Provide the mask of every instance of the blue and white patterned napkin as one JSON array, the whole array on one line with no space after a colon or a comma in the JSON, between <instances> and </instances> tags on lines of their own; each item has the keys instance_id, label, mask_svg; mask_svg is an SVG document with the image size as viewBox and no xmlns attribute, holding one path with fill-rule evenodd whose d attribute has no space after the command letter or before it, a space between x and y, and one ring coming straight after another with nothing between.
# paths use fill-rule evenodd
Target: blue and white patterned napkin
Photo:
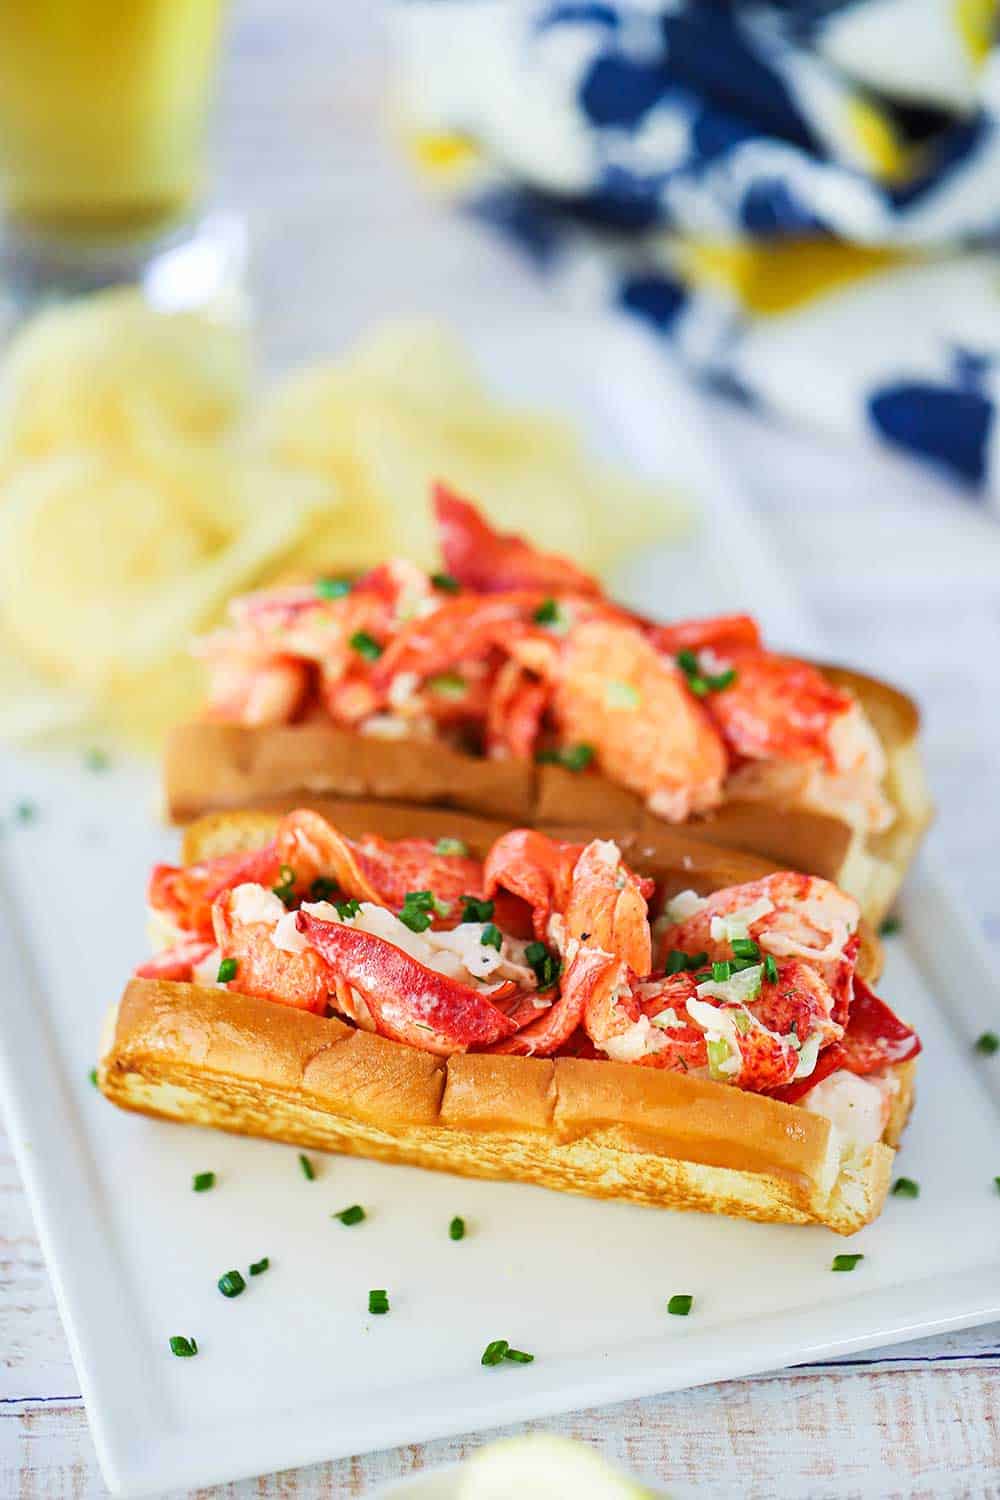
<instances>
[{"instance_id":1,"label":"blue and white patterned napkin","mask_svg":"<svg viewBox=\"0 0 1000 1500\"><path fill-rule=\"evenodd\" d=\"M417 163L479 214L513 237L572 294L625 307L647 321L697 374L747 401L850 438L869 433L939 465L1000 508L997 405L1000 400L1000 73L997 0L646 0L418 0L395 10L404 130Z\"/></svg>"}]
</instances>

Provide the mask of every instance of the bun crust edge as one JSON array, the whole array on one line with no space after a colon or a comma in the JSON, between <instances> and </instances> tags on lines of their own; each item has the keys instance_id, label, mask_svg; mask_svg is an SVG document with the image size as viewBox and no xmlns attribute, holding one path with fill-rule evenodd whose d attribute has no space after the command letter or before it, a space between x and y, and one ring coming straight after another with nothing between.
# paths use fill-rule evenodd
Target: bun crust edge
<instances>
[{"instance_id":1,"label":"bun crust edge","mask_svg":"<svg viewBox=\"0 0 1000 1500\"><path fill-rule=\"evenodd\" d=\"M890 685L845 668L822 667L831 681L852 691L864 707L884 747L888 765L885 788L897 814L893 827L884 834L866 837L840 818L799 806L774 807L759 801L729 799L710 815L693 819L679 831L652 816L635 795L600 775L576 775L559 767L480 759L429 741L380 741L318 722L257 729L215 722L179 725L168 738L164 768L165 809L171 821L183 824L207 812L265 805L285 810L331 798L385 801L415 807L448 808L501 822L545 827L586 826L590 833L623 838L673 831L687 840L764 856L784 867L800 869L831 879L856 896L867 919L877 925L888 911L932 815L918 744L919 714L911 698Z\"/></svg>"},{"instance_id":2,"label":"bun crust edge","mask_svg":"<svg viewBox=\"0 0 1000 1500\"><path fill-rule=\"evenodd\" d=\"M514 1180L577 1193L662 1207L728 1214L768 1222L823 1224L841 1234L852 1234L879 1215L888 1190L896 1138L911 1104L913 1064L900 1064L896 1114L883 1142L844 1158L829 1120L801 1108L676 1073L580 1059L535 1059L479 1054L440 1058L325 1018L223 990L152 980L132 980L110 1018L97 1077L104 1096L124 1109L320 1149L477 1177Z\"/></svg>"}]
</instances>

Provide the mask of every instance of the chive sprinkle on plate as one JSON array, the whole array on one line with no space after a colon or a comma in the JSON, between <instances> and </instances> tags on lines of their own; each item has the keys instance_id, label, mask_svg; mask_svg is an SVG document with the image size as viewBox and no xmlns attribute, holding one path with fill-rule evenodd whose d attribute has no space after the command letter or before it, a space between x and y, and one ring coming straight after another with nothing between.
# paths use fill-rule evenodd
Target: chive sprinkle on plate
<instances>
[{"instance_id":1,"label":"chive sprinkle on plate","mask_svg":"<svg viewBox=\"0 0 1000 1500\"><path fill-rule=\"evenodd\" d=\"M692 1294L675 1294L670 1297L667 1306L668 1314L687 1317L692 1308L694 1299Z\"/></svg>"},{"instance_id":2,"label":"chive sprinkle on plate","mask_svg":"<svg viewBox=\"0 0 1000 1500\"><path fill-rule=\"evenodd\" d=\"M834 1256L830 1269L835 1272L852 1272L864 1258L863 1253L841 1253Z\"/></svg>"},{"instance_id":3,"label":"chive sprinkle on plate","mask_svg":"<svg viewBox=\"0 0 1000 1500\"><path fill-rule=\"evenodd\" d=\"M488 1367L496 1366L506 1361L518 1364L528 1364L533 1362L535 1357L532 1353L512 1348L507 1340L499 1339L490 1342L486 1347L481 1357L481 1365Z\"/></svg>"},{"instance_id":4,"label":"chive sprinkle on plate","mask_svg":"<svg viewBox=\"0 0 1000 1500\"><path fill-rule=\"evenodd\" d=\"M198 1352L198 1346L196 1340L192 1337L176 1335L170 1337L169 1342L170 1351L177 1357L185 1358L195 1356Z\"/></svg>"},{"instance_id":5,"label":"chive sprinkle on plate","mask_svg":"<svg viewBox=\"0 0 1000 1500\"><path fill-rule=\"evenodd\" d=\"M309 1182L315 1180L315 1170L309 1158L306 1155L299 1153L298 1160L302 1174Z\"/></svg>"},{"instance_id":6,"label":"chive sprinkle on plate","mask_svg":"<svg viewBox=\"0 0 1000 1500\"><path fill-rule=\"evenodd\" d=\"M216 1175L214 1171L207 1171L194 1174L192 1181L193 1192L199 1193L210 1190L215 1186L216 1179Z\"/></svg>"},{"instance_id":7,"label":"chive sprinkle on plate","mask_svg":"<svg viewBox=\"0 0 1000 1500\"><path fill-rule=\"evenodd\" d=\"M91 1085L96 1088L98 1084L98 1074L96 1068L91 1068L88 1075Z\"/></svg>"},{"instance_id":8,"label":"chive sprinkle on plate","mask_svg":"<svg viewBox=\"0 0 1000 1500\"><path fill-rule=\"evenodd\" d=\"M368 1310L371 1315L382 1315L387 1313L390 1309L388 1296L385 1289L374 1289L369 1291L368 1298Z\"/></svg>"},{"instance_id":9,"label":"chive sprinkle on plate","mask_svg":"<svg viewBox=\"0 0 1000 1500\"><path fill-rule=\"evenodd\" d=\"M454 1216L450 1222L449 1229L449 1236L452 1241L460 1241L465 1237L466 1227L464 1219L459 1216Z\"/></svg>"},{"instance_id":10,"label":"chive sprinkle on plate","mask_svg":"<svg viewBox=\"0 0 1000 1500\"><path fill-rule=\"evenodd\" d=\"M265 1272L269 1269L270 1265L269 1257L263 1257L263 1258L250 1264L248 1269L251 1276L257 1276Z\"/></svg>"},{"instance_id":11,"label":"chive sprinkle on plate","mask_svg":"<svg viewBox=\"0 0 1000 1500\"><path fill-rule=\"evenodd\" d=\"M235 1269L222 1274L217 1283L218 1288L224 1297L232 1299L240 1295L246 1288L246 1283L241 1273Z\"/></svg>"},{"instance_id":12,"label":"chive sprinkle on plate","mask_svg":"<svg viewBox=\"0 0 1000 1500\"><path fill-rule=\"evenodd\" d=\"M330 1216L337 1219L345 1226L352 1226L361 1222L366 1218L365 1209L360 1205L354 1204Z\"/></svg>"},{"instance_id":13,"label":"chive sprinkle on plate","mask_svg":"<svg viewBox=\"0 0 1000 1500\"><path fill-rule=\"evenodd\" d=\"M980 1035L976 1041L975 1048L981 1054L990 1056L995 1054L1000 1048L1000 1036L991 1031L986 1031Z\"/></svg>"},{"instance_id":14,"label":"chive sprinkle on plate","mask_svg":"<svg viewBox=\"0 0 1000 1500\"><path fill-rule=\"evenodd\" d=\"M919 1185L915 1180L905 1177L901 1177L892 1185L892 1195L914 1199L918 1197L920 1192Z\"/></svg>"}]
</instances>

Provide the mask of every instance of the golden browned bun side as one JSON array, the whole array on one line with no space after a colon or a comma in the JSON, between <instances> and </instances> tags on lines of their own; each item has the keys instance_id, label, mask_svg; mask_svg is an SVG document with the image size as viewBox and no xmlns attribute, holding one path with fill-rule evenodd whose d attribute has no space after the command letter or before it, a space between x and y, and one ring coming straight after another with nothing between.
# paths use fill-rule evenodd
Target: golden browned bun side
<instances>
[{"instance_id":1,"label":"golden browned bun side","mask_svg":"<svg viewBox=\"0 0 1000 1500\"><path fill-rule=\"evenodd\" d=\"M259 729L196 722L178 727L168 739L165 761L165 791L168 816L181 824L205 812L251 806L317 806L329 798L377 799L416 806L448 807L511 825L555 826L578 825L621 840L633 833L648 837L667 826L648 812L637 796L600 776L574 774L558 767L479 759L433 742L384 740L317 723ZM917 743L919 717L913 701L890 685L842 668L823 667L825 674L857 695L882 740L888 763L885 789L897 813L893 827L883 834L866 837L841 818L801 806L731 799L710 814L689 822L683 836L764 856L782 867L805 870L832 880L857 897L868 920L876 926L889 909L932 814Z\"/></svg>"},{"instance_id":2,"label":"golden browned bun side","mask_svg":"<svg viewBox=\"0 0 1000 1500\"><path fill-rule=\"evenodd\" d=\"M687 830L654 821L640 831L617 836L626 861L636 872L654 878L664 898L690 887L700 894L762 878L779 868L774 863L751 854L695 841ZM349 837L358 838L371 832L390 839L413 837L462 839L474 855L482 857L509 825L454 811L396 803L313 798L309 803ZM282 812L293 810L294 802L286 797L278 809L246 809L235 812L209 814L186 827L183 840L182 861L189 864L228 853L258 849L274 835ZM863 920L860 929L861 945L857 966L862 978L875 985L882 971L882 947L871 925ZM588 842L594 831L582 824L541 825L539 831L573 842Z\"/></svg>"},{"instance_id":3,"label":"golden browned bun side","mask_svg":"<svg viewBox=\"0 0 1000 1500\"><path fill-rule=\"evenodd\" d=\"M830 1121L809 1111L686 1075L607 1062L472 1055L441 1058L331 1020L216 988L134 978L109 1020L97 1077L105 1096L125 1109L308 1146L473 1176L518 1181L595 1196L779 1222L818 1223L849 1235L877 1216L886 1196L894 1151L882 1142L861 1154L844 1153ZM910 1092L909 1078L901 1076L901 1094Z\"/></svg>"}]
</instances>

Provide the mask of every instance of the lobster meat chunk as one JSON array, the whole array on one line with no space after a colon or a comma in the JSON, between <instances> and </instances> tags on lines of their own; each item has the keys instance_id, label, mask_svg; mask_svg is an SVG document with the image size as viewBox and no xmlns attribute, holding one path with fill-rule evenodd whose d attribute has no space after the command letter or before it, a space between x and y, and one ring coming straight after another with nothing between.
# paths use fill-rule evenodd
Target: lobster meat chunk
<instances>
[{"instance_id":1,"label":"lobster meat chunk","mask_svg":"<svg viewBox=\"0 0 1000 1500\"><path fill-rule=\"evenodd\" d=\"M339 922L328 921L300 910L295 924L315 954L325 962L329 972L361 994L380 1034L444 1055L484 1047L514 1032L514 1022L483 993L428 968L390 942Z\"/></svg>"},{"instance_id":2,"label":"lobster meat chunk","mask_svg":"<svg viewBox=\"0 0 1000 1500\"><path fill-rule=\"evenodd\" d=\"M539 589L549 593L569 592L601 596L602 590L599 582L562 556L541 552L520 536L499 532L490 526L476 508L440 482L433 487L433 506L441 548L447 570L463 586L482 594L524 589Z\"/></svg>"}]
</instances>

